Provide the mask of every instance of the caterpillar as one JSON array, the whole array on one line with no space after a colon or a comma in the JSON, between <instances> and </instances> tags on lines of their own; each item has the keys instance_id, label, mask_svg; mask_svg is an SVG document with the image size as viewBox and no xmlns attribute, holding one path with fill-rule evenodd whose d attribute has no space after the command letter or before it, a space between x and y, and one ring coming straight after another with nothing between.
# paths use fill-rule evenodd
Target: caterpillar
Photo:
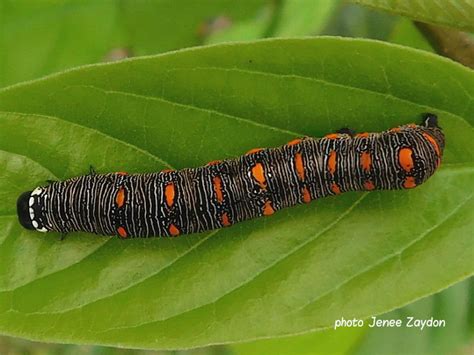
<instances>
[{"instance_id":1,"label":"caterpillar","mask_svg":"<svg viewBox=\"0 0 474 355\"><path fill-rule=\"evenodd\" d=\"M272 215L277 210L330 195L336 195L348 191L392 190L413 188L423 183L434 173L441 161L445 143L444 135L434 114L426 114L421 125L413 124L404 125L379 133L355 133L346 128L318 139L308 137L294 140L278 148L254 149L239 158L212 162L202 167L142 174L111 173L103 174L92 173L62 181L56 181L21 194L17 201L17 211L20 224L27 229L43 232L55 231L65 233L73 231L81 231L105 235L116 235L121 238L160 236L174 236L205 231L224 227L256 217Z\"/></svg>"}]
</instances>

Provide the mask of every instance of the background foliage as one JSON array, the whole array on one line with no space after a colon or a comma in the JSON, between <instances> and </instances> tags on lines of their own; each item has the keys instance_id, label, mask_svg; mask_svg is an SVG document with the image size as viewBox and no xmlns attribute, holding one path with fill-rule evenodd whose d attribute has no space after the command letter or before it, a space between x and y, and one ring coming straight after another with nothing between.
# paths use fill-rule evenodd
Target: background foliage
<instances>
[{"instance_id":1,"label":"background foliage","mask_svg":"<svg viewBox=\"0 0 474 355\"><path fill-rule=\"evenodd\" d=\"M305 42L288 40L245 46L223 46L106 66L90 67L0 91L0 159L3 170L0 181L3 204L0 219L0 324L4 333L49 340L117 344L140 347L176 348L294 333L329 326L335 314L366 316L395 308L473 274L472 216L472 113L473 72L436 56L370 42L327 39ZM174 167L196 166L208 160L238 155L254 145L277 146L293 136L304 134L318 136L345 124L361 130L378 130L402 123L425 109L443 114L449 144L443 169L429 184L407 194L354 194L283 212L270 220L253 222L225 231L175 240L134 241L126 245L117 241L76 235L59 244L54 238L35 239L16 225L13 202L18 194L47 178L79 175L91 162L104 171L127 167L132 171L151 171L170 165ZM408 19L337 1L203 1L181 0L178 7L174 1L60 1L0 1L0 86L6 86L76 66L162 52L203 44L276 37L309 36L321 34L372 38L430 51L431 47ZM326 330L280 339L270 339L191 351L198 353L377 353L383 343L386 351L396 353L404 349L418 353L463 351L472 340L472 285L469 279L445 291L385 315L390 318L414 314L448 319L448 329L427 331L355 329ZM471 2L453 2L454 11L443 11L422 1L399 2L399 8L389 7L387 2L358 1L413 18L470 30ZM105 336L87 335L80 319L96 313L95 327L119 327ZM333 289L335 294L296 314L288 311ZM182 311L204 304L235 289L234 294L195 313ZM4 338L2 344L6 349L30 347L27 343ZM386 223L384 244L377 241L382 236L366 228ZM155 317L166 319L158 328L139 325ZM70 351L75 348L37 345L39 351ZM308 238L309 231L330 229L326 235ZM196 325L207 322L210 332L195 333ZM120 309L123 316L107 319L104 306L111 314ZM86 347L85 351L116 352L120 350ZM276 262L293 250L300 250L285 262ZM392 227L403 219L412 228ZM354 275L355 281L344 284L348 275ZM228 136L228 132L239 132L239 137ZM148 292L159 288L159 295Z\"/></svg>"}]
</instances>

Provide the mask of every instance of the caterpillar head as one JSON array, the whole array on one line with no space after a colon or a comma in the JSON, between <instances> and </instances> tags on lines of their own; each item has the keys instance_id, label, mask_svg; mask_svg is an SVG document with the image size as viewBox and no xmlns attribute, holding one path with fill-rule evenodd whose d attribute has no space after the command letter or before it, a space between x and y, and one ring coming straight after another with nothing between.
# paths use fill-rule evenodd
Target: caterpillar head
<instances>
[{"instance_id":1,"label":"caterpillar head","mask_svg":"<svg viewBox=\"0 0 474 355\"><path fill-rule=\"evenodd\" d=\"M48 232L47 224L44 218L43 211L44 201L47 197L46 191L43 187L39 187L34 190L25 192L18 197L17 204L17 212L19 221L22 226L27 229L32 230L36 230L42 232Z\"/></svg>"},{"instance_id":2,"label":"caterpillar head","mask_svg":"<svg viewBox=\"0 0 474 355\"><path fill-rule=\"evenodd\" d=\"M434 143L436 143L439 148L439 157L440 159L444 151L445 143L445 138L444 134L438 124L438 118L435 114L429 113L425 113L423 116L423 120L420 126L422 130L434 139Z\"/></svg>"}]
</instances>

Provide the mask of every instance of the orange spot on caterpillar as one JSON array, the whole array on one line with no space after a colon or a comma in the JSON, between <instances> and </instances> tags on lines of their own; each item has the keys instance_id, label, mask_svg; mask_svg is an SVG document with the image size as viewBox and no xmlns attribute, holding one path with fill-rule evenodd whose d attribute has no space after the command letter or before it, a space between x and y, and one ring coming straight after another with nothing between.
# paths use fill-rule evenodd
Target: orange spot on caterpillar
<instances>
[{"instance_id":1,"label":"orange spot on caterpillar","mask_svg":"<svg viewBox=\"0 0 474 355\"><path fill-rule=\"evenodd\" d=\"M121 175L122 176L128 175L128 173L127 172L119 171L121 172L116 172L117 175Z\"/></svg>"},{"instance_id":2,"label":"orange spot on caterpillar","mask_svg":"<svg viewBox=\"0 0 474 355\"><path fill-rule=\"evenodd\" d=\"M170 224L169 229L168 229L171 236L178 236L180 234L180 230L173 224Z\"/></svg>"},{"instance_id":3,"label":"orange spot on caterpillar","mask_svg":"<svg viewBox=\"0 0 474 355\"><path fill-rule=\"evenodd\" d=\"M369 133L367 132L362 132L364 133L359 133L355 135L356 137L363 138L367 138L369 137Z\"/></svg>"},{"instance_id":4,"label":"orange spot on caterpillar","mask_svg":"<svg viewBox=\"0 0 474 355\"><path fill-rule=\"evenodd\" d=\"M259 152L263 150L263 148L254 148L250 150L244 155L249 155Z\"/></svg>"},{"instance_id":5,"label":"orange spot on caterpillar","mask_svg":"<svg viewBox=\"0 0 474 355\"><path fill-rule=\"evenodd\" d=\"M432 136L425 132L423 132L423 137L424 135L425 139L429 141L434 148L436 153L439 158L441 154L440 152L440 148L438 144L434 138Z\"/></svg>"},{"instance_id":6,"label":"orange spot on caterpillar","mask_svg":"<svg viewBox=\"0 0 474 355\"><path fill-rule=\"evenodd\" d=\"M304 168L302 156L300 153L296 153L294 156L294 161L296 170L300 180L304 181L305 177L305 173Z\"/></svg>"},{"instance_id":7,"label":"orange spot on caterpillar","mask_svg":"<svg viewBox=\"0 0 474 355\"><path fill-rule=\"evenodd\" d=\"M340 187L335 183L333 183L331 187L332 192L336 194L340 194L341 192Z\"/></svg>"},{"instance_id":8,"label":"orange spot on caterpillar","mask_svg":"<svg viewBox=\"0 0 474 355\"><path fill-rule=\"evenodd\" d=\"M213 185L217 200L220 203L222 203L224 199L222 189L222 181L220 177L219 176L215 176L214 178L213 176Z\"/></svg>"},{"instance_id":9,"label":"orange spot on caterpillar","mask_svg":"<svg viewBox=\"0 0 474 355\"><path fill-rule=\"evenodd\" d=\"M311 202L311 196L309 191L307 187L303 187L302 190L303 202L307 203Z\"/></svg>"},{"instance_id":10,"label":"orange spot on caterpillar","mask_svg":"<svg viewBox=\"0 0 474 355\"><path fill-rule=\"evenodd\" d=\"M126 229L123 227L121 226L117 228L117 231L120 237L123 238L127 238L128 236Z\"/></svg>"},{"instance_id":11,"label":"orange spot on caterpillar","mask_svg":"<svg viewBox=\"0 0 474 355\"><path fill-rule=\"evenodd\" d=\"M120 208L124 205L125 199L125 189L122 187L120 187L117 193L115 201L117 206Z\"/></svg>"},{"instance_id":12,"label":"orange spot on caterpillar","mask_svg":"<svg viewBox=\"0 0 474 355\"><path fill-rule=\"evenodd\" d=\"M168 173L174 171L173 169L164 169L159 172L161 173Z\"/></svg>"},{"instance_id":13,"label":"orange spot on caterpillar","mask_svg":"<svg viewBox=\"0 0 474 355\"><path fill-rule=\"evenodd\" d=\"M375 186L372 181L369 180L364 182L364 186L365 190L369 190L368 191L376 189L375 188Z\"/></svg>"},{"instance_id":14,"label":"orange spot on caterpillar","mask_svg":"<svg viewBox=\"0 0 474 355\"><path fill-rule=\"evenodd\" d=\"M265 178L263 165L261 163L257 163L252 167L251 172L252 175L258 183L262 189L266 189L266 180Z\"/></svg>"},{"instance_id":15,"label":"orange spot on caterpillar","mask_svg":"<svg viewBox=\"0 0 474 355\"><path fill-rule=\"evenodd\" d=\"M170 182L165 187L165 196L168 207L172 207L173 203L174 205L175 192L175 188L174 183Z\"/></svg>"},{"instance_id":16,"label":"orange spot on caterpillar","mask_svg":"<svg viewBox=\"0 0 474 355\"><path fill-rule=\"evenodd\" d=\"M270 200L267 200L264 205L263 210L263 215L267 216L271 215L275 212L274 208L273 208Z\"/></svg>"},{"instance_id":17,"label":"orange spot on caterpillar","mask_svg":"<svg viewBox=\"0 0 474 355\"><path fill-rule=\"evenodd\" d=\"M337 153L333 150L332 152L331 150L330 157L329 155L327 166L328 164L328 169L332 176L335 173L336 169L336 161Z\"/></svg>"},{"instance_id":18,"label":"orange spot on caterpillar","mask_svg":"<svg viewBox=\"0 0 474 355\"><path fill-rule=\"evenodd\" d=\"M209 162L205 165L208 166L216 165L222 162L221 161L221 160L214 160Z\"/></svg>"},{"instance_id":19,"label":"orange spot on caterpillar","mask_svg":"<svg viewBox=\"0 0 474 355\"><path fill-rule=\"evenodd\" d=\"M406 127L411 128L417 128L418 126L416 124L412 123L411 124L407 124Z\"/></svg>"},{"instance_id":20,"label":"orange spot on caterpillar","mask_svg":"<svg viewBox=\"0 0 474 355\"><path fill-rule=\"evenodd\" d=\"M393 127L395 128L391 128L390 131L391 132L396 132L394 133L399 132L401 131L401 128L399 127Z\"/></svg>"},{"instance_id":21,"label":"orange spot on caterpillar","mask_svg":"<svg viewBox=\"0 0 474 355\"><path fill-rule=\"evenodd\" d=\"M372 162L370 153L366 151L362 153L360 157L360 163L362 167L365 172L369 172L371 167Z\"/></svg>"},{"instance_id":22,"label":"orange spot on caterpillar","mask_svg":"<svg viewBox=\"0 0 474 355\"><path fill-rule=\"evenodd\" d=\"M292 146L292 145L296 145L302 142L302 139L298 138L297 139L291 140L291 141L287 143L287 145Z\"/></svg>"},{"instance_id":23,"label":"orange spot on caterpillar","mask_svg":"<svg viewBox=\"0 0 474 355\"><path fill-rule=\"evenodd\" d=\"M225 212L224 212L221 217L222 225L226 227L231 225L231 223L229 219L228 214Z\"/></svg>"},{"instance_id":24,"label":"orange spot on caterpillar","mask_svg":"<svg viewBox=\"0 0 474 355\"><path fill-rule=\"evenodd\" d=\"M336 133L331 133L333 134L327 134L325 137L325 138L330 139L336 139L340 137L340 134Z\"/></svg>"},{"instance_id":25,"label":"orange spot on caterpillar","mask_svg":"<svg viewBox=\"0 0 474 355\"><path fill-rule=\"evenodd\" d=\"M407 189L413 188L416 187L416 182L414 177L408 176L405 180L403 184L403 187Z\"/></svg>"},{"instance_id":26,"label":"orange spot on caterpillar","mask_svg":"<svg viewBox=\"0 0 474 355\"><path fill-rule=\"evenodd\" d=\"M407 172L410 172L413 168L414 167L413 156L412 157L413 152L411 148L401 148L399 152L399 163L402 168Z\"/></svg>"}]
</instances>

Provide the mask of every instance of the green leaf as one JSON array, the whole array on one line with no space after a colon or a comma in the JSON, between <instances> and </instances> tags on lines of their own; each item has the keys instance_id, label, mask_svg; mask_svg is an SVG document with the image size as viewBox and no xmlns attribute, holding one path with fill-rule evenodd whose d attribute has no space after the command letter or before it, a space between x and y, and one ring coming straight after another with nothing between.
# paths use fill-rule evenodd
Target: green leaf
<instances>
[{"instance_id":1,"label":"green leaf","mask_svg":"<svg viewBox=\"0 0 474 355\"><path fill-rule=\"evenodd\" d=\"M0 332L45 341L106 344L121 346L160 349L192 347L292 334L331 327L340 316L364 318L387 311L444 288L474 273L472 232L473 227L474 121L474 72L460 65L429 53L379 42L328 37L302 40L271 40L204 47L114 63L89 66L0 90L0 148L2 156L0 187L4 200L0 221ZM271 217L244 222L227 229L179 238L123 241L76 233L59 242L56 234L44 235L20 229L15 217L15 199L22 192L52 177L62 179L87 172L90 163L101 172L113 171L148 172L168 167L181 168L202 165L208 161L238 156L253 147L278 146L297 136L320 136L344 126L360 131L378 131L413 121L426 111L437 113L448 140L442 167L427 183L412 191L351 193L280 211Z\"/></svg>"},{"instance_id":2,"label":"green leaf","mask_svg":"<svg viewBox=\"0 0 474 355\"><path fill-rule=\"evenodd\" d=\"M467 31L474 31L474 2L471 0L446 0L441 2L429 0L400 0L396 1L392 0L349 0L352 2L363 5L397 14L421 21L456 28Z\"/></svg>"}]
</instances>

